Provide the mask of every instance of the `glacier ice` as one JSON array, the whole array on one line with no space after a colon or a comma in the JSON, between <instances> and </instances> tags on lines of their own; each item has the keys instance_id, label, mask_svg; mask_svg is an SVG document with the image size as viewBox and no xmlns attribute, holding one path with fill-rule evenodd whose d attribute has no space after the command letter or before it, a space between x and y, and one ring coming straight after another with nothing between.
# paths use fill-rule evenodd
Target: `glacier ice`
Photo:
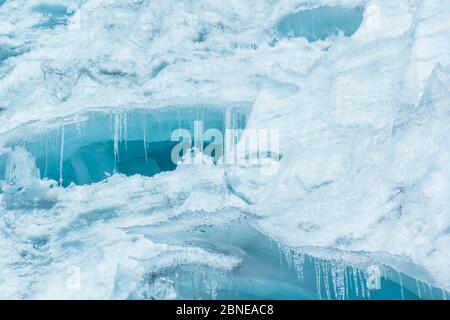
<instances>
[{"instance_id":1,"label":"glacier ice","mask_svg":"<svg viewBox=\"0 0 450 320\"><path fill-rule=\"evenodd\" d=\"M450 7L444 1L332 0L265 0L137 1L119 0L47 1L0 1L0 298L176 299L181 298L393 299L448 299L450 286L449 144L450 60ZM199 163L167 162L172 129L182 127L191 132L194 120L203 120L207 128L245 128L236 143L239 147L251 138L251 130L279 130L280 142L274 160L279 168L275 175L261 176L260 163L251 161L233 166L217 166L213 158ZM269 148L235 155L245 159L275 152ZM380 290L369 288L373 269L379 273ZM225 110L236 110L235 121L226 121Z\"/></svg>"}]
</instances>

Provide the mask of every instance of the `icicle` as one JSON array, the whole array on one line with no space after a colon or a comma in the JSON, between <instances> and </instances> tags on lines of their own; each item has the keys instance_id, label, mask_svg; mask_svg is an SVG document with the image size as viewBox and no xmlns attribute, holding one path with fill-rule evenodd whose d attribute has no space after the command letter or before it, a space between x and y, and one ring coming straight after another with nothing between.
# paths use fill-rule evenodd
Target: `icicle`
<instances>
[{"instance_id":1,"label":"icicle","mask_svg":"<svg viewBox=\"0 0 450 320\"><path fill-rule=\"evenodd\" d=\"M421 288L421 294L425 299L426 295L426 289L425 284L421 281L419 281L419 285Z\"/></svg>"},{"instance_id":2,"label":"icicle","mask_svg":"<svg viewBox=\"0 0 450 320\"><path fill-rule=\"evenodd\" d=\"M287 248L283 248L282 251L285 257L287 264L289 272L291 269L292 271L292 256L293 254L291 250Z\"/></svg>"},{"instance_id":3,"label":"icicle","mask_svg":"<svg viewBox=\"0 0 450 320\"><path fill-rule=\"evenodd\" d=\"M237 118L235 113L233 113L234 124L233 127L233 132L238 132L238 118ZM237 145L239 141L237 140L239 139L237 133L234 137L235 141L234 139L234 144Z\"/></svg>"},{"instance_id":4,"label":"icicle","mask_svg":"<svg viewBox=\"0 0 450 320\"><path fill-rule=\"evenodd\" d=\"M125 143L125 150L127 150L127 139L128 121L128 117L126 111L123 115L123 121L122 125L123 131L123 140Z\"/></svg>"},{"instance_id":5,"label":"icicle","mask_svg":"<svg viewBox=\"0 0 450 320\"><path fill-rule=\"evenodd\" d=\"M446 293L445 289L442 289L443 296L443 300L447 300Z\"/></svg>"},{"instance_id":6,"label":"icicle","mask_svg":"<svg viewBox=\"0 0 450 320\"><path fill-rule=\"evenodd\" d=\"M355 267L350 267L352 268L352 272L354 287L356 296L359 296L359 284L357 270Z\"/></svg>"},{"instance_id":7,"label":"icicle","mask_svg":"<svg viewBox=\"0 0 450 320\"><path fill-rule=\"evenodd\" d=\"M59 173L59 185L62 186L63 182L63 168L64 152L64 148L65 130L65 126L63 125L61 129L61 139L60 150L60 154Z\"/></svg>"},{"instance_id":8,"label":"icicle","mask_svg":"<svg viewBox=\"0 0 450 320\"><path fill-rule=\"evenodd\" d=\"M279 242L277 241L278 250L279 254L280 263L281 269L283 266L283 257L282 248Z\"/></svg>"},{"instance_id":9,"label":"icicle","mask_svg":"<svg viewBox=\"0 0 450 320\"><path fill-rule=\"evenodd\" d=\"M329 280L330 282L329 275L329 271L327 263L323 260L320 260L320 263L323 270L323 275L326 293L327 300L332 300L330 286Z\"/></svg>"},{"instance_id":10,"label":"icicle","mask_svg":"<svg viewBox=\"0 0 450 320\"><path fill-rule=\"evenodd\" d=\"M48 131L46 134L45 151L45 178L48 178Z\"/></svg>"},{"instance_id":11,"label":"icicle","mask_svg":"<svg viewBox=\"0 0 450 320\"><path fill-rule=\"evenodd\" d=\"M341 263L337 262L333 262L331 266L331 270L332 276L333 286L335 297L335 299L340 300L344 300L345 298L345 268Z\"/></svg>"},{"instance_id":12,"label":"icicle","mask_svg":"<svg viewBox=\"0 0 450 320\"><path fill-rule=\"evenodd\" d=\"M362 298L366 298L366 294L365 285L366 282L364 277L364 273L360 270L358 268L357 273L358 271L358 276L361 288L361 294Z\"/></svg>"},{"instance_id":13,"label":"icicle","mask_svg":"<svg viewBox=\"0 0 450 320\"><path fill-rule=\"evenodd\" d=\"M404 300L404 296L403 281L401 275L402 274L398 271L399 270L393 269L397 272L399 280L399 284L401 289L401 294L402 300Z\"/></svg>"},{"instance_id":14,"label":"icicle","mask_svg":"<svg viewBox=\"0 0 450 320\"><path fill-rule=\"evenodd\" d=\"M431 300L434 300L433 289L431 285L432 284L428 284L429 290L430 290Z\"/></svg>"},{"instance_id":15,"label":"icicle","mask_svg":"<svg viewBox=\"0 0 450 320\"><path fill-rule=\"evenodd\" d=\"M330 262L331 264L331 269L330 267L332 282L333 290L335 299L338 300L339 298L338 299L337 276L337 270L336 266L334 262Z\"/></svg>"},{"instance_id":16,"label":"icicle","mask_svg":"<svg viewBox=\"0 0 450 320\"><path fill-rule=\"evenodd\" d=\"M205 125L206 126L204 113L204 109L202 109L201 112L201 120Z\"/></svg>"},{"instance_id":17,"label":"icicle","mask_svg":"<svg viewBox=\"0 0 450 320\"><path fill-rule=\"evenodd\" d=\"M416 280L416 284L418 293L419 299L423 299L422 298L420 287L420 282L417 278Z\"/></svg>"},{"instance_id":18,"label":"icicle","mask_svg":"<svg viewBox=\"0 0 450 320\"><path fill-rule=\"evenodd\" d=\"M109 117L109 127L111 140L115 141L114 140L114 124L115 114L113 113L111 113Z\"/></svg>"},{"instance_id":19,"label":"icicle","mask_svg":"<svg viewBox=\"0 0 450 320\"><path fill-rule=\"evenodd\" d=\"M350 282L350 278L348 272L348 268L346 265L344 270L345 288L345 296L348 301L349 299L349 293L351 284Z\"/></svg>"},{"instance_id":20,"label":"icicle","mask_svg":"<svg viewBox=\"0 0 450 320\"><path fill-rule=\"evenodd\" d=\"M75 126L78 136L81 136L82 134L82 127L84 122L82 121L77 121L75 124Z\"/></svg>"},{"instance_id":21,"label":"icicle","mask_svg":"<svg viewBox=\"0 0 450 320\"><path fill-rule=\"evenodd\" d=\"M114 135L113 139L114 143L114 161L115 159L114 168L114 173L118 172L117 171L117 165L119 161L120 163L119 152L120 130L120 126L121 120L120 113L115 112L117 113L114 113Z\"/></svg>"},{"instance_id":22,"label":"icicle","mask_svg":"<svg viewBox=\"0 0 450 320\"><path fill-rule=\"evenodd\" d=\"M161 125L160 112L158 109L155 113L155 122L157 125L158 129L157 129L159 134L161 134L162 130L161 132Z\"/></svg>"},{"instance_id":23,"label":"icicle","mask_svg":"<svg viewBox=\"0 0 450 320\"><path fill-rule=\"evenodd\" d=\"M304 254L296 252L293 255L293 264L295 269L297 273L297 276L300 281L304 281L304 272L303 270L304 266L305 258Z\"/></svg>"},{"instance_id":24,"label":"icicle","mask_svg":"<svg viewBox=\"0 0 450 320\"><path fill-rule=\"evenodd\" d=\"M321 269L320 264L317 259L316 261L315 259L314 264L316 279L316 289L319 301L320 300L322 300L321 285Z\"/></svg>"},{"instance_id":25,"label":"icicle","mask_svg":"<svg viewBox=\"0 0 450 320\"><path fill-rule=\"evenodd\" d=\"M148 164L147 144L147 136L146 121L145 114L143 117L143 137L144 149L144 153L146 164Z\"/></svg>"}]
</instances>

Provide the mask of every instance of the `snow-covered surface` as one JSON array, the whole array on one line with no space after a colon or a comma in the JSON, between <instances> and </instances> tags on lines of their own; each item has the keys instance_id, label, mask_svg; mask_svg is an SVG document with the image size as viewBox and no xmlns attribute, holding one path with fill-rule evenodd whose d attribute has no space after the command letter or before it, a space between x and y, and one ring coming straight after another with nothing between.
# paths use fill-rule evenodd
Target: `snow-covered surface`
<instances>
[{"instance_id":1,"label":"snow-covered surface","mask_svg":"<svg viewBox=\"0 0 450 320\"><path fill-rule=\"evenodd\" d=\"M251 103L253 109L246 128L281 130L279 173L262 177L259 170L250 166L217 168L212 165L180 166L176 171L149 177L115 175L103 183L62 189L48 181L39 181L28 153L17 148L12 157L18 168L29 168L17 176L11 168L8 177L20 192L4 183L0 195L0 298L124 298L137 287L146 270L144 260L166 254L161 263L175 263L176 259L230 270L239 265L238 259L210 252L201 248L156 244L142 236L127 233L123 228L155 224L193 210L223 217L223 224L233 218L227 215L237 209L258 217L258 227L282 244L292 247L320 247L343 252L360 252L399 257L426 270L438 286L450 289L450 8L445 0L323 0L315 2L304 0L205 0L201 1L133 0L109 0L51 1L7 0L0 8L0 142L8 141L10 133L29 123L35 125L89 109L110 108L155 108L164 105L186 105L213 101L224 106L238 102ZM349 38L342 34L311 43L303 38L275 38L276 22L290 13L321 6L362 7L364 15L361 28ZM67 272L73 265L81 269L83 278L81 290L67 290ZM163 298L174 298L174 292L166 288ZM421 277L406 267L400 271Z\"/></svg>"}]
</instances>

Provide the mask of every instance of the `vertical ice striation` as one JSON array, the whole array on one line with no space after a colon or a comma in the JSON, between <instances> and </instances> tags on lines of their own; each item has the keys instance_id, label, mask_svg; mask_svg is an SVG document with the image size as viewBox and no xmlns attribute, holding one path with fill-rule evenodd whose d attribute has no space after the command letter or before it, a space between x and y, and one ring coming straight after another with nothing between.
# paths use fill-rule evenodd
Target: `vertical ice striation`
<instances>
[{"instance_id":1,"label":"vertical ice striation","mask_svg":"<svg viewBox=\"0 0 450 320\"><path fill-rule=\"evenodd\" d=\"M145 162L148 163L148 159L147 144L147 131L146 120L144 116L142 120L143 136L143 142L145 158Z\"/></svg>"},{"instance_id":2,"label":"vertical ice striation","mask_svg":"<svg viewBox=\"0 0 450 320\"><path fill-rule=\"evenodd\" d=\"M121 125L122 125L120 113L114 113L113 137L114 159L114 173L118 172L117 171L117 165L120 160L119 151L119 145L121 141Z\"/></svg>"}]
</instances>

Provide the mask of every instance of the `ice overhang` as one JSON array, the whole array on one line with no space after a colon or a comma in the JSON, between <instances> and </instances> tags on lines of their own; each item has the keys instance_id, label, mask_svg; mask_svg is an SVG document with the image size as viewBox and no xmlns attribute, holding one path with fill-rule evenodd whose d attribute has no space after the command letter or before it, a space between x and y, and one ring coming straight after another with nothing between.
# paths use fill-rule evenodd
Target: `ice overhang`
<instances>
[{"instance_id":1,"label":"ice overhang","mask_svg":"<svg viewBox=\"0 0 450 320\"><path fill-rule=\"evenodd\" d=\"M326 39L331 36L335 36L341 33L348 37L352 36L359 28L362 24L364 11L362 7L341 7L323 6L317 8L298 11L287 15L278 20L275 26L275 31L278 38L297 38L301 37L305 38L310 42Z\"/></svg>"},{"instance_id":2,"label":"ice overhang","mask_svg":"<svg viewBox=\"0 0 450 320\"><path fill-rule=\"evenodd\" d=\"M139 174L145 176L151 176L164 171L173 171L177 166L172 157L173 148L182 142L187 143L187 147L194 147L195 130L201 130L200 134L209 130L216 132L223 132L227 129L244 129L250 112L250 104L238 103L226 106L218 105L171 106L157 109L108 110L95 110L81 113L43 123L41 122L23 126L9 133L3 145L5 151L0 156L0 180L4 180L9 156L7 151L19 147L28 151L34 158L41 177L58 181L65 187L71 184L82 185L100 182L115 173L130 175ZM207 135L201 135L202 147L219 142ZM216 146L215 157L220 157L223 144ZM188 148L182 148L181 153Z\"/></svg>"}]
</instances>

